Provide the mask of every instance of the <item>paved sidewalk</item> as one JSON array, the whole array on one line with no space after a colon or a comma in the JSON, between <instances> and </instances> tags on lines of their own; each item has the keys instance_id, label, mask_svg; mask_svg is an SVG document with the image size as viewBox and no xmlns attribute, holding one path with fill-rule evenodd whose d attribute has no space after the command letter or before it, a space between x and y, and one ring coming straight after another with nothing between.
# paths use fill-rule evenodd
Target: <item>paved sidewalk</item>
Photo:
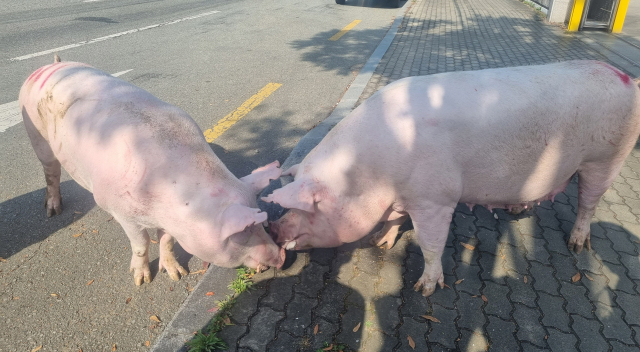
<instances>
[{"instance_id":1,"label":"paved sidewalk","mask_svg":"<svg viewBox=\"0 0 640 352\"><path fill-rule=\"evenodd\" d=\"M411 351L408 336L415 342L415 350L508 351L638 351L640 340L640 224L640 150L636 149L629 158L619 177L600 203L592 223L592 250L576 255L568 251L565 243L576 216L577 186L574 179L565 193L557 196L555 203L545 202L526 215L514 217L498 209L496 218L486 208L476 207L472 213L465 207L457 207L443 259L445 281L449 288L439 289L428 300L411 289L423 271L423 258L410 225L403 227L404 233L394 248L387 250L369 246L368 238L334 249L318 249L298 254L295 263L285 271L270 270L255 277L259 289L241 295L232 311L232 323L221 334L233 351L314 351L326 342L344 343L359 351ZM443 72L546 63L574 59L607 59L580 39L580 34L568 34L559 27L545 24L531 8L515 0L418 0L406 5L408 10L397 35L362 95L361 101L385 85L399 78ZM426 320L423 315L434 316L439 322Z\"/></svg>"}]
</instances>

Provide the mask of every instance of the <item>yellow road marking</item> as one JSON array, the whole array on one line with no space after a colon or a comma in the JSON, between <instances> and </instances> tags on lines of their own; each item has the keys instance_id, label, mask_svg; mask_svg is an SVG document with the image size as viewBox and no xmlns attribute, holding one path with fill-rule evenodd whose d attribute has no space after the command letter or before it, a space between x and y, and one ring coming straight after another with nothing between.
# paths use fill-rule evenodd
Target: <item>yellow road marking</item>
<instances>
[{"instance_id":1,"label":"yellow road marking","mask_svg":"<svg viewBox=\"0 0 640 352\"><path fill-rule=\"evenodd\" d=\"M211 129L206 130L204 133L205 138L208 143L211 143L242 118L248 114L253 109L282 85L278 83L269 83L257 93L248 99L239 107L224 117Z\"/></svg>"},{"instance_id":2,"label":"yellow road marking","mask_svg":"<svg viewBox=\"0 0 640 352\"><path fill-rule=\"evenodd\" d=\"M361 20L355 20L352 22L330 38L328 39L331 41L335 41L339 39L344 35L350 30L356 26L357 24L361 22Z\"/></svg>"}]
</instances>

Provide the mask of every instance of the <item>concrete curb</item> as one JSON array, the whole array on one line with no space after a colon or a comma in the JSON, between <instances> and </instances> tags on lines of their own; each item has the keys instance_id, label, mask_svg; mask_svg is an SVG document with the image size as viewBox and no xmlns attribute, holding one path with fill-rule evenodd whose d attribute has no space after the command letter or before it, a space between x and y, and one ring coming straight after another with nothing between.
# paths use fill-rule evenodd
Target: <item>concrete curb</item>
<instances>
[{"instance_id":1,"label":"concrete curb","mask_svg":"<svg viewBox=\"0 0 640 352\"><path fill-rule=\"evenodd\" d=\"M193 337L193 333L204 327L216 315L207 311L215 306L215 301L233 293L225 286L236 277L236 270L212 266L207 271L158 338L150 352L162 352L185 351L184 343ZM407 6L408 0L400 9L389 30L364 66L353 81L331 114L317 126L311 130L299 141L285 161L282 166L284 170L300 162L324 137L336 124L351 112L385 53L394 39L399 27L403 20ZM271 203L265 203L259 200L259 206L267 211L270 219L276 219L283 209ZM291 177L284 177L279 180L272 181L270 185L261 193L260 197L265 196L288 182ZM208 291L215 291L215 299L205 296Z\"/></svg>"},{"instance_id":2,"label":"concrete curb","mask_svg":"<svg viewBox=\"0 0 640 352\"><path fill-rule=\"evenodd\" d=\"M204 327L216 315L207 311L217 305L214 301L224 299L228 293L229 296L234 292L227 288L228 283L235 279L237 274L235 269L217 267L212 265L206 272L158 338L151 350L153 352L163 352L188 351L184 348L185 342L193 337L193 333ZM207 297L206 293L211 291L216 294L212 297Z\"/></svg>"}]
</instances>

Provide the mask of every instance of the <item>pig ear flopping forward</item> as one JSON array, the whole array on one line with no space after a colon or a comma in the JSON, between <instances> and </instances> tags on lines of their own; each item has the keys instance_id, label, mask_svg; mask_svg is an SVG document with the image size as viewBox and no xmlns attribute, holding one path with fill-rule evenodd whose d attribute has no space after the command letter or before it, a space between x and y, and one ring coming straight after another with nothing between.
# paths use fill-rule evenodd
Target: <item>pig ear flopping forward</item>
<instances>
[{"instance_id":1,"label":"pig ear flopping forward","mask_svg":"<svg viewBox=\"0 0 640 352\"><path fill-rule=\"evenodd\" d=\"M321 200L320 195L320 186L315 183L300 181L294 181L281 188L276 190L268 196L262 198L263 201L268 202L275 202L285 208L298 209L311 213L315 211L314 205Z\"/></svg>"},{"instance_id":2,"label":"pig ear flopping forward","mask_svg":"<svg viewBox=\"0 0 640 352\"><path fill-rule=\"evenodd\" d=\"M254 194L257 194L268 185L270 180L276 179L280 176L282 171L279 167L280 165L277 160L269 164L254 170L248 175L240 178L241 181L249 186L253 190Z\"/></svg>"},{"instance_id":3,"label":"pig ear flopping forward","mask_svg":"<svg viewBox=\"0 0 640 352\"><path fill-rule=\"evenodd\" d=\"M267 213L263 212L256 208L252 208L238 204L232 204L224 211L222 219L222 237L227 238L246 229L248 227L257 224L261 224L267 220Z\"/></svg>"}]
</instances>

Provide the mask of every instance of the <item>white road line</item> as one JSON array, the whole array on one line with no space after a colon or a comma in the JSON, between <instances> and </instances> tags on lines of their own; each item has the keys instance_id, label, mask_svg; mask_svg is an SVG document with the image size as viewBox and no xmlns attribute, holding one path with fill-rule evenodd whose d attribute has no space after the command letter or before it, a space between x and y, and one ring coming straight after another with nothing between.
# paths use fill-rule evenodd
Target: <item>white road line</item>
<instances>
[{"instance_id":1,"label":"white road line","mask_svg":"<svg viewBox=\"0 0 640 352\"><path fill-rule=\"evenodd\" d=\"M21 112L19 107L19 103L17 100L9 103L0 104L0 133L5 131L9 128L17 124L22 121L22 117ZM122 71L112 74L112 76L117 77L132 71L132 69Z\"/></svg>"},{"instance_id":2,"label":"white road line","mask_svg":"<svg viewBox=\"0 0 640 352\"><path fill-rule=\"evenodd\" d=\"M219 11L211 11L196 15L162 23L139 28L117 33L101 37L64 46L39 52L17 57L9 59L11 61L20 61L61 51L85 45L99 42L110 39L116 38L121 36L138 32L150 29L173 24L206 16L221 12Z\"/></svg>"},{"instance_id":3,"label":"white road line","mask_svg":"<svg viewBox=\"0 0 640 352\"><path fill-rule=\"evenodd\" d=\"M118 77L127 73L133 70L131 69L123 71L122 71L115 73L111 74L113 75L111 76Z\"/></svg>"}]
</instances>

